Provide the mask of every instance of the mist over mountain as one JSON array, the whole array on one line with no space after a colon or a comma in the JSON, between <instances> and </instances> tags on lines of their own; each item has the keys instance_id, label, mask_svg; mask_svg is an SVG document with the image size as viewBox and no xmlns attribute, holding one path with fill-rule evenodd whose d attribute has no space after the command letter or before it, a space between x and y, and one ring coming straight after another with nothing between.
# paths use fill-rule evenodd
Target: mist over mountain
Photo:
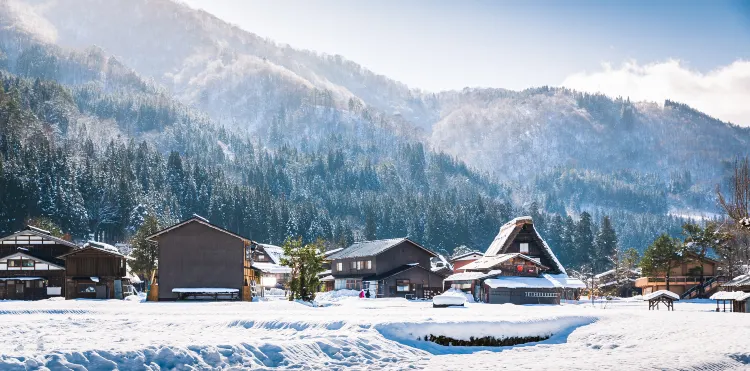
<instances>
[{"instance_id":1,"label":"mist over mountain","mask_svg":"<svg viewBox=\"0 0 750 371\"><path fill-rule=\"evenodd\" d=\"M3 159L7 178L25 198L3 201L24 212L6 218L3 230L13 230L25 216L58 215L63 208L72 211L57 219L76 235L94 233L112 241L125 239L149 207L167 211L172 220L198 213L255 239L278 243L291 234L345 241L357 238L409 236L447 252L460 244L482 249L504 221L519 213L532 213L550 234L560 234L566 216L577 217L582 211L611 216L625 246L641 249L661 231L678 232L683 219L670 214L710 215L716 211L714 188L726 178L727 164L749 150L750 130L722 122L676 102L639 102L548 87L519 91L474 88L434 93L416 90L366 69L343 57L298 50L249 33L208 14L169 0L83 0L75 2L7 0L0 4L0 63L6 104L19 106L17 116L8 116L3 145L25 149L41 163L34 167L6 150ZM26 173L32 169L43 179L42 164L50 160L67 181L51 178L43 183ZM46 139L50 154L38 154L40 135Z\"/></svg>"}]
</instances>

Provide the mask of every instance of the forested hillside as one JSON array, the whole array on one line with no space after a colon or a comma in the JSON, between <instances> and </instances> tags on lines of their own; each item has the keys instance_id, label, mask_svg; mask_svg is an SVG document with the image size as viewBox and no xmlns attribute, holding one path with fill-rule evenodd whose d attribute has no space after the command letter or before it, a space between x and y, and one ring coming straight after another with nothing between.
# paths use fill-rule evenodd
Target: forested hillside
<instances>
[{"instance_id":1,"label":"forested hillside","mask_svg":"<svg viewBox=\"0 0 750 371\"><path fill-rule=\"evenodd\" d=\"M319 237L342 244L355 239L406 236L446 253L463 244L483 251L505 221L520 214L532 214L556 250L570 252L587 243L582 222L596 235L601 219L610 216L622 247L642 249L664 230L677 235L684 220L671 214L709 214L716 211L714 187L726 177L726 164L749 149L749 130L726 124L673 101L658 105L546 87L517 92L500 89L475 89L434 93L416 91L338 56L321 55L277 44L227 24L210 15L168 0L85 0L75 3L8 0L0 4L0 66L2 70L0 183L8 191L1 196L0 234L18 229L28 217L47 216L77 238L93 237L110 242L127 241L148 211L168 223L196 214L259 241L279 243L287 236L300 235L309 240Z\"/></svg>"},{"instance_id":2,"label":"forested hillside","mask_svg":"<svg viewBox=\"0 0 750 371\"><path fill-rule=\"evenodd\" d=\"M270 122L268 136L273 146L246 133L234 133L168 96L97 50L84 54L72 53L5 30L2 49L5 56L0 101L2 188L0 227L3 234L19 229L28 217L45 215L78 239L90 234L107 241L122 241L132 234L147 212L156 212L165 224L198 213L218 224L260 241L279 243L288 236L300 235L310 240L318 237L344 244L357 239L407 235L446 251L460 244L484 246L494 237L496 227L515 214L504 189L451 157L426 150L421 143L402 139L372 122L367 110L346 114L314 102L314 97L295 106L288 106L283 123ZM304 141L305 121L327 122L329 131ZM9 39L16 53L9 53ZM298 143L302 149L284 143Z\"/></svg>"}]
</instances>

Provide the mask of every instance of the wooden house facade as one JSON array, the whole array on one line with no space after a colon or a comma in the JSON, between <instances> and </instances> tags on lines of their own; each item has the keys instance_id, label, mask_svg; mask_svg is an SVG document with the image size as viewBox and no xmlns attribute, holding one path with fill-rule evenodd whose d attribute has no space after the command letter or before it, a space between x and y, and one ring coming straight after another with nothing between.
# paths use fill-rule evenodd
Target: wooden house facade
<instances>
[{"instance_id":1,"label":"wooden house facade","mask_svg":"<svg viewBox=\"0 0 750 371\"><path fill-rule=\"evenodd\" d=\"M701 297L708 297L717 291L725 279L718 274L718 261L705 257L702 262L696 254L690 254L683 258L681 263L671 270L668 279L665 273L649 276L641 277L635 280L635 287L641 289L644 296L645 295L661 290L668 290L677 294L683 299L689 299ZM701 264L703 267L703 275L700 274ZM667 279L670 285L667 288Z\"/></svg>"},{"instance_id":2,"label":"wooden house facade","mask_svg":"<svg viewBox=\"0 0 750 371\"><path fill-rule=\"evenodd\" d=\"M366 290L373 297L429 298L442 292L442 276L432 271L431 258L438 257L435 253L405 238L358 242L330 256L331 264L331 273L334 283L334 289Z\"/></svg>"},{"instance_id":3,"label":"wooden house facade","mask_svg":"<svg viewBox=\"0 0 750 371\"><path fill-rule=\"evenodd\" d=\"M464 271L463 267L483 257L483 253L476 251L473 251L455 256L450 259L450 263L452 264L453 273L459 273Z\"/></svg>"},{"instance_id":4,"label":"wooden house facade","mask_svg":"<svg viewBox=\"0 0 750 371\"><path fill-rule=\"evenodd\" d=\"M198 297L203 294L211 298L216 298L216 293L227 294L232 298L240 298L244 300L251 300L251 289L256 283L255 271L252 266L253 252L255 245L251 240L212 224L202 217L195 216L187 220L164 229L147 238L158 243L158 301L171 301L185 296Z\"/></svg>"},{"instance_id":5,"label":"wooden house facade","mask_svg":"<svg viewBox=\"0 0 750 371\"><path fill-rule=\"evenodd\" d=\"M472 294L476 300L487 303L538 304L559 304L562 299L576 299L580 289L586 286L579 280L570 278L549 247L535 229L531 217L519 217L503 225L497 236L482 257L461 267L462 272L456 273L445 279L444 288L454 288Z\"/></svg>"},{"instance_id":6,"label":"wooden house facade","mask_svg":"<svg viewBox=\"0 0 750 371\"><path fill-rule=\"evenodd\" d=\"M59 256L78 249L78 246L71 242L53 236L47 231L29 226L25 230L0 238L0 300L36 300L65 295L65 287L64 283L65 271L64 261Z\"/></svg>"},{"instance_id":7,"label":"wooden house facade","mask_svg":"<svg viewBox=\"0 0 750 371\"><path fill-rule=\"evenodd\" d=\"M81 248L60 256L65 262L65 295L66 299L86 298L91 299L123 299L123 288L130 284L127 278L126 257L114 248L108 245L90 241Z\"/></svg>"}]
</instances>

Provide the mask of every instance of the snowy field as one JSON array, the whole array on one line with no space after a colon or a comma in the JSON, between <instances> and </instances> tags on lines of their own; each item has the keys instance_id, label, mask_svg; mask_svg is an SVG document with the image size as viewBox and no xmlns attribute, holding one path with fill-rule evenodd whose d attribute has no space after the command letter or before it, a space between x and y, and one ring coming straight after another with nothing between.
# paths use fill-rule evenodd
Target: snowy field
<instances>
[{"instance_id":1,"label":"snowy field","mask_svg":"<svg viewBox=\"0 0 750 371\"><path fill-rule=\"evenodd\" d=\"M430 302L412 302L401 299L329 298L318 308L290 302L149 303L133 301L51 300L34 302L0 301L0 370L83 370L204 369L229 368L317 370L360 369L394 370L413 369L436 370L558 370L562 369L603 370L750 370L750 314L714 313L715 304L708 301L678 302L675 312L648 311L646 302L629 300L544 306L493 305L469 303L466 308L432 308ZM418 339L430 334L468 340L468 337L553 336L542 342L501 348L449 347Z\"/></svg>"}]
</instances>

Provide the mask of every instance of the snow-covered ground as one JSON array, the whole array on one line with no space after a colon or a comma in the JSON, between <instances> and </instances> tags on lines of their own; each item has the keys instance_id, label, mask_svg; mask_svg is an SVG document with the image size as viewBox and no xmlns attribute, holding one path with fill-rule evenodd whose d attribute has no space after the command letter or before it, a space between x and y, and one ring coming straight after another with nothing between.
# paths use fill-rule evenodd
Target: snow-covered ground
<instances>
[{"instance_id":1,"label":"snow-covered ground","mask_svg":"<svg viewBox=\"0 0 750 371\"><path fill-rule=\"evenodd\" d=\"M594 304L583 303L554 306L525 306L467 303L465 308L432 308L431 302L412 302L401 299L363 299L330 295L329 305L314 307L286 301L255 302L149 303L136 301L56 300L32 302L0 301L0 370L50 369L54 370L197 369L233 368L272 369L375 369L386 370L423 369L427 370L548 369L644 370L648 369L703 370L750 369L750 314L714 313L715 303L708 301L677 302L674 312L648 310L645 301L617 300ZM504 348L448 347L421 340L428 334L464 339L471 337L553 336L546 341Z\"/></svg>"}]
</instances>

